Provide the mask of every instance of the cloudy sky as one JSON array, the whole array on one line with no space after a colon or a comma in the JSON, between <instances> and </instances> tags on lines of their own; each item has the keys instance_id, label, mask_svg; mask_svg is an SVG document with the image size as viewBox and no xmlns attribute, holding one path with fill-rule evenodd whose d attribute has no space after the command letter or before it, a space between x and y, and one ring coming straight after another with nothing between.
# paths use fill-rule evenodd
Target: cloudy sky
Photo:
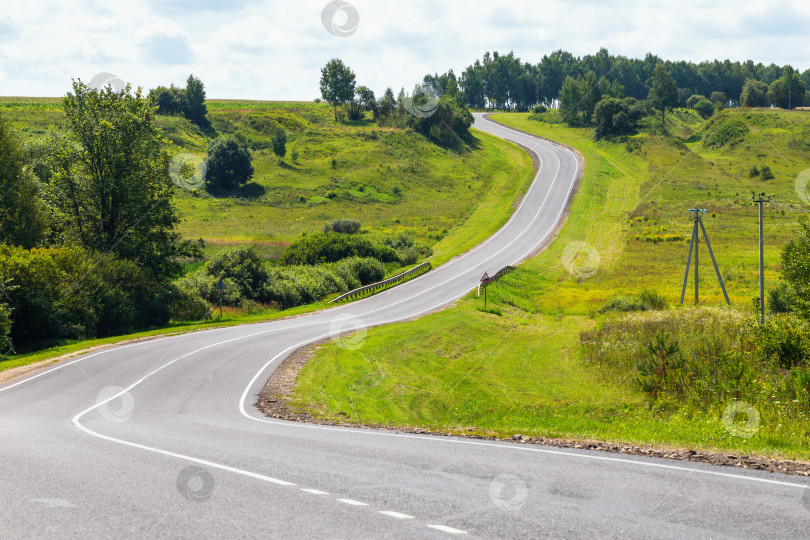
<instances>
[{"instance_id":1,"label":"cloudy sky","mask_svg":"<svg viewBox=\"0 0 810 540\"><path fill-rule=\"evenodd\" d=\"M612 53L641 58L648 50L668 59L751 59L765 63L790 64L803 71L810 67L810 2L793 0L777 3L761 1L706 1L523 0L411 0L407 2L348 0L335 4L322 0L0 0L0 95L61 96L70 88L70 78L78 77L88 83L98 72L112 72L134 85L148 88L173 82L181 85L192 71L205 82L208 98L285 99L311 100L319 95L319 70L330 58L340 57L356 72L358 81L381 93L387 86L410 88L426 74L454 69L458 73L486 51L514 52L525 61L536 62L545 54L561 48L580 56L593 53L603 46Z\"/></svg>"}]
</instances>

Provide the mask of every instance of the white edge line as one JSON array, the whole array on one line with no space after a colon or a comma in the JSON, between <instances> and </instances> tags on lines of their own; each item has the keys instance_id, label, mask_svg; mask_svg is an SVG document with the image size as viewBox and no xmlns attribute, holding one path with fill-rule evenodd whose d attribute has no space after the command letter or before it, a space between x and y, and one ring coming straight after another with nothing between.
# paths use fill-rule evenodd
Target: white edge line
<instances>
[{"instance_id":1,"label":"white edge line","mask_svg":"<svg viewBox=\"0 0 810 540\"><path fill-rule=\"evenodd\" d=\"M450 534L469 534L465 531L446 526L442 525L438 525L428 524L427 526L434 529Z\"/></svg>"}]
</instances>

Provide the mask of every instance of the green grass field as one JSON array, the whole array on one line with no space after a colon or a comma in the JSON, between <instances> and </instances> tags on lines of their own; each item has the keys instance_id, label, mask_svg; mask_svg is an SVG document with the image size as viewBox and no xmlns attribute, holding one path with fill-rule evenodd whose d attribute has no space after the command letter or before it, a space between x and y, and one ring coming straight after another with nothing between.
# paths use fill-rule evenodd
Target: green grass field
<instances>
[{"instance_id":1,"label":"green grass field","mask_svg":"<svg viewBox=\"0 0 810 540\"><path fill-rule=\"evenodd\" d=\"M359 219L366 230L379 237L408 233L420 244L434 245L467 220L485 200L491 210L503 213L524 187L531 161L517 149L495 138L477 131L471 150L463 152L447 151L415 133L396 128L380 127L371 121L336 123L330 105L304 102L270 102L209 99L207 105L214 132L205 133L182 117L157 116L156 120L170 144L166 147L172 155L191 154L201 161L213 134L241 133L253 147L254 179L227 196L213 196L203 189L191 190L177 188L176 203L182 220L179 230L184 237L206 239L208 255L237 246L251 245L266 257L278 257L285 247L302 233L322 230L324 224L337 218ZM66 122L59 98L6 98L0 98L0 111L26 139L46 136L50 130L63 130ZM458 238L438 249L449 254L455 249L467 249L494 231L486 218L465 233L471 245ZM286 157L278 158L270 148L270 136L275 125L283 126L288 135ZM493 190L499 194L496 201L487 197Z\"/></svg>"},{"instance_id":2,"label":"green grass field","mask_svg":"<svg viewBox=\"0 0 810 540\"><path fill-rule=\"evenodd\" d=\"M229 197L214 197L203 191L178 190L176 199L182 220L180 231L186 238L206 238L207 254L249 244L266 257L278 257L290 241L306 232L320 231L326 222L345 217L361 220L365 230L378 237L405 232L434 250L430 260L435 267L478 244L504 224L532 179L532 160L517 147L475 130L473 147L462 154L444 150L412 132L391 128L380 128L369 122L335 124L330 107L318 104L220 100L207 102L213 127L219 133L240 131L258 146L265 144L269 122L283 124L290 134L284 161L265 149L254 150L255 179ZM127 336L87 341L64 340L47 349L6 356L0 364L0 371L93 347L141 337L275 319L320 310L326 304L318 303L287 310L226 308L224 318L195 324L180 323ZM5 115L26 139L46 136L50 130L64 130L65 119L59 98L0 98L0 115ZM204 156L209 137L183 118L158 116L157 121L170 143L170 152ZM298 149L298 160L292 161L292 149ZM397 268L389 268L390 275L401 271Z\"/></svg>"},{"instance_id":3,"label":"green grass field","mask_svg":"<svg viewBox=\"0 0 810 540\"><path fill-rule=\"evenodd\" d=\"M706 208L704 220L734 307L753 316L752 298L758 290L757 219L750 192L772 193L778 203L768 206L766 222L766 287L774 286L778 277L779 249L807 208L794 189L795 177L810 164L810 115L801 112L732 110L705 124L686 110L668 116L668 131L676 137L657 136L655 126L624 142L593 141L592 131L536 122L524 114L497 114L494 120L574 146L586 159L585 175L566 224L551 247L489 288L489 301L502 315L483 312L481 300L471 295L452 308L417 321L370 330L362 348L350 352L332 344L322 346L300 374L293 398L297 406L323 418L364 423L415 426L461 433L566 437L752 452L810 459L806 437L764 425L757 436L745 440L728 434L712 406L712 415L651 409L633 380L615 381L582 361L578 336L606 318L595 313L611 297L653 287L674 305L679 301L692 224L688 208ZM562 253L571 242L588 242L599 252L600 264L591 278L576 277L563 266ZM704 246L701 261L701 299L706 304L721 304L723 299ZM724 139L726 122L743 122L749 131L737 140ZM752 166L769 165L776 178L765 180L748 176Z\"/></svg>"}]
</instances>

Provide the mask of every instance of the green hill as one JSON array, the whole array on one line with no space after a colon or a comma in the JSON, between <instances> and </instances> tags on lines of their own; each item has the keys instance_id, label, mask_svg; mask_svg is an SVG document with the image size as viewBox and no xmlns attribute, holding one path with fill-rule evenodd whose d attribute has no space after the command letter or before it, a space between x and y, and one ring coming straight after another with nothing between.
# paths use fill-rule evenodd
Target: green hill
<instances>
[{"instance_id":1,"label":"green hill","mask_svg":"<svg viewBox=\"0 0 810 540\"><path fill-rule=\"evenodd\" d=\"M526 176L530 163L519 151L497 139L477 132L473 147L460 152L444 149L412 131L378 126L370 120L337 124L329 105L304 102L273 102L222 100L206 101L213 130L205 133L183 117L157 116L156 121L168 141L170 154L191 154L203 160L209 141L218 134L242 134L251 148L256 172L252 181L226 196L212 196L204 190L177 189L176 201L182 220L180 231L185 238L205 238L209 255L237 245L253 245L262 255L277 258L287 244L303 233L321 230L326 222L341 218L357 219L376 236L393 236L405 231L419 244L434 245L469 217L501 177L515 180ZM0 111L28 140L46 136L50 130L63 130L65 121L59 98L11 98L0 98ZM278 125L284 128L288 137L286 157L278 158L272 151L271 135Z\"/></svg>"}]
</instances>

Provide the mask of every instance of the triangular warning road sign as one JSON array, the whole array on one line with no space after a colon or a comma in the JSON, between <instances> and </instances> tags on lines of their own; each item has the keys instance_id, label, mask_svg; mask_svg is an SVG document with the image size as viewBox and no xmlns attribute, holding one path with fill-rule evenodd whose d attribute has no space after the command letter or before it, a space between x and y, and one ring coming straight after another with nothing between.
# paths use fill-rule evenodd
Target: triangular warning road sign
<instances>
[{"instance_id":1,"label":"triangular warning road sign","mask_svg":"<svg viewBox=\"0 0 810 540\"><path fill-rule=\"evenodd\" d=\"M487 275L489 274L485 272L481 280L482 283L487 283L491 282L491 278Z\"/></svg>"}]
</instances>

